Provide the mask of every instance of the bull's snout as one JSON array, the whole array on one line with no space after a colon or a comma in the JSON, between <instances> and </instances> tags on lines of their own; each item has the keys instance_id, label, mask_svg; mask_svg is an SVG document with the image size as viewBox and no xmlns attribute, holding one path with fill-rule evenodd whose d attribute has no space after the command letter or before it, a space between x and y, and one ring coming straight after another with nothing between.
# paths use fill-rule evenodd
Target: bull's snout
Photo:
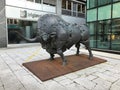
<instances>
[{"instance_id":1,"label":"bull's snout","mask_svg":"<svg viewBox=\"0 0 120 90\"><path fill-rule=\"evenodd\" d=\"M44 42L47 42L48 38L48 36L49 35L45 34L41 36Z\"/></svg>"}]
</instances>

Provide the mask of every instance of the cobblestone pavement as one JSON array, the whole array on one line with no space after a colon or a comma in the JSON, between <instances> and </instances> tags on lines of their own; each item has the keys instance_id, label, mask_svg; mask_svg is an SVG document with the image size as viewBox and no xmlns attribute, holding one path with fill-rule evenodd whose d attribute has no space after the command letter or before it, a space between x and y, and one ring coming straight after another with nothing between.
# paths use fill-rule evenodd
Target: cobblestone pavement
<instances>
[{"instance_id":1,"label":"cobblestone pavement","mask_svg":"<svg viewBox=\"0 0 120 90\"><path fill-rule=\"evenodd\" d=\"M105 53L101 52L93 51L94 56L96 56L107 60L107 62L97 65L81 70L71 73L55 78L44 82L41 81L22 65L23 62L27 62L34 61L42 59L49 58L49 54L39 46L30 46L28 47L17 48L13 48L7 49L9 48L4 48L0 49L0 90L120 90L120 55ZM65 54L66 55L75 54L76 49L73 46L71 49L66 51ZM84 49L81 49L81 53L85 53L85 54L89 53ZM58 57L58 55L55 56Z\"/></svg>"}]
</instances>

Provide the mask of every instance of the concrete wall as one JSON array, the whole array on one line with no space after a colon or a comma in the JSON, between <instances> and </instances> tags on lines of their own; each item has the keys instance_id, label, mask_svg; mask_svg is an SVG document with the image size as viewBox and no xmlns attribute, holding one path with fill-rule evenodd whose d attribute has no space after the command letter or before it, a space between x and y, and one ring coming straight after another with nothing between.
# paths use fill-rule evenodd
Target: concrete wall
<instances>
[{"instance_id":1,"label":"concrete wall","mask_svg":"<svg viewBox=\"0 0 120 90\"><path fill-rule=\"evenodd\" d=\"M7 47L7 36L6 27L6 23L5 10L5 0L0 0L0 47Z\"/></svg>"}]
</instances>

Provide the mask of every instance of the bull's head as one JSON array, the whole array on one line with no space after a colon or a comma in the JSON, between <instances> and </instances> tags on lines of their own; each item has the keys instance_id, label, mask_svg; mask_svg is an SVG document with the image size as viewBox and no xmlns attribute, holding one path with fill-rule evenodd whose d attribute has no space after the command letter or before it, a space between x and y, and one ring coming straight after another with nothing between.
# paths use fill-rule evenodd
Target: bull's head
<instances>
[{"instance_id":1,"label":"bull's head","mask_svg":"<svg viewBox=\"0 0 120 90\"><path fill-rule=\"evenodd\" d=\"M41 38L43 42L47 42L49 37L49 35L48 34L44 32L44 33L41 34Z\"/></svg>"}]
</instances>

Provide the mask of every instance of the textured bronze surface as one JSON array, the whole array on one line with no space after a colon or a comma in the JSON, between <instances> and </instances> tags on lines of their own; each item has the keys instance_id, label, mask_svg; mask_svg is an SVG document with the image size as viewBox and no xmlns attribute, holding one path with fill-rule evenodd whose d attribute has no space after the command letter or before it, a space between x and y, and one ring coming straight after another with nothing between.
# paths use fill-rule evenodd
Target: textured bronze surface
<instances>
[{"instance_id":1,"label":"textured bronze surface","mask_svg":"<svg viewBox=\"0 0 120 90\"><path fill-rule=\"evenodd\" d=\"M31 62L23 63L24 66L28 69L41 80L43 81L47 80L63 75L76 71L82 69L98 64L105 62L106 62L106 60L95 57L93 57L93 60L89 60L87 55L82 54L78 56L74 55L66 56L66 57L68 61L67 63L69 63L65 66L61 65L61 58L55 58L55 60L51 61L47 60L43 60Z\"/></svg>"}]
</instances>

